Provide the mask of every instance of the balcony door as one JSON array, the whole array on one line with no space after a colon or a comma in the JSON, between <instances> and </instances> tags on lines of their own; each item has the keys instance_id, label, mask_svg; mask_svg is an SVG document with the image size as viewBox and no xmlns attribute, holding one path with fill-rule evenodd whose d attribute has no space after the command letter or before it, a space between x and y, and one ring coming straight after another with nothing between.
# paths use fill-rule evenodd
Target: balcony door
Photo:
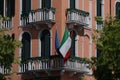
<instances>
[{"instance_id":1,"label":"balcony door","mask_svg":"<svg viewBox=\"0 0 120 80\"><path fill-rule=\"evenodd\" d=\"M41 42L41 56L44 57L49 57L50 55L50 34L49 30L46 30L42 31L40 38Z\"/></svg>"},{"instance_id":2,"label":"balcony door","mask_svg":"<svg viewBox=\"0 0 120 80\"><path fill-rule=\"evenodd\" d=\"M22 51L21 58L22 60L26 60L26 59L30 58L30 53L31 49L30 51L31 43L31 39L29 33L25 32L24 34L23 32L22 39L22 43L23 47L22 45Z\"/></svg>"}]
</instances>

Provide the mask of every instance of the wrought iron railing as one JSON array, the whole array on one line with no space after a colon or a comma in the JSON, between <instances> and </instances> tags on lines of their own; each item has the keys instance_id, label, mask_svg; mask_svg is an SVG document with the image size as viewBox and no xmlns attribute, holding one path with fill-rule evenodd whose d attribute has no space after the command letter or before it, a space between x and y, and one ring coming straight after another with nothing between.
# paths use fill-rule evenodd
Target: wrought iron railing
<instances>
[{"instance_id":1,"label":"wrought iron railing","mask_svg":"<svg viewBox=\"0 0 120 80\"><path fill-rule=\"evenodd\" d=\"M39 8L41 9L32 10L28 13L23 12L21 15L21 26L24 26L28 24L35 23L40 23L51 22L51 23L55 21L55 9L53 8L48 9L46 8L43 9Z\"/></svg>"},{"instance_id":2,"label":"wrought iron railing","mask_svg":"<svg viewBox=\"0 0 120 80\"><path fill-rule=\"evenodd\" d=\"M89 13L85 11L77 9L70 9L70 8L66 10L67 18L67 23L75 23L79 25L88 26L89 24Z\"/></svg>"}]
</instances>

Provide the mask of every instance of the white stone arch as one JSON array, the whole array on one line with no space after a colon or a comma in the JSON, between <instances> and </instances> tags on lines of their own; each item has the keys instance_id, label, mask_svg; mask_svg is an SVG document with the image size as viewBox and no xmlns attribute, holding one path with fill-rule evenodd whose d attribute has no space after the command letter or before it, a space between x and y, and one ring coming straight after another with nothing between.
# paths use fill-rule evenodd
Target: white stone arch
<instances>
[{"instance_id":1,"label":"white stone arch","mask_svg":"<svg viewBox=\"0 0 120 80\"><path fill-rule=\"evenodd\" d=\"M92 37L87 31L84 35L84 36L88 36L89 40L89 58L93 57L92 56ZM85 45L84 44L84 46L85 46Z\"/></svg>"},{"instance_id":2,"label":"white stone arch","mask_svg":"<svg viewBox=\"0 0 120 80\"><path fill-rule=\"evenodd\" d=\"M47 29L43 29L39 32L38 37L38 42L39 46L38 44L38 51L39 49L38 53L39 51L38 56L41 56L41 42L40 38L42 33L44 30L48 30L50 34L50 55L52 55L52 34L51 30Z\"/></svg>"}]
</instances>

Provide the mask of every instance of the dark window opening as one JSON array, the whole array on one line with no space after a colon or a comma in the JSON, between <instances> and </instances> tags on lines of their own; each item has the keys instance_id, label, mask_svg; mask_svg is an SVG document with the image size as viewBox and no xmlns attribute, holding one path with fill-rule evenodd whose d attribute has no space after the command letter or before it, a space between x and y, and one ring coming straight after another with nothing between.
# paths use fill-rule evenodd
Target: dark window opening
<instances>
[{"instance_id":1,"label":"dark window opening","mask_svg":"<svg viewBox=\"0 0 120 80\"><path fill-rule=\"evenodd\" d=\"M31 0L22 0L22 12L25 13L29 13L31 10Z\"/></svg>"},{"instance_id":2,"label":"dark window opening","mask_svg":"<svg viewBox=\"0 0 120 80\"><path fill-rule=\"evenodd\" d=\"M71 43L70 54L71 57L75 57L75 43L76 39L75 41L76 35L75 31L71 31L70 34L72 41Z\"/></svg>"},{"instance_id":3,"label":"dark window opening","mask_svg":"<svg viewBox=\"0 0 120 80\"><path fill-rule=\"evenodd\" d=\"M13 17L15 15L15 0L0 0L0 14L1 16L7 16L7 17L10 17L10 18ZM4 5L4 4L6 4ZM6 7L4 8L4 7ZM4 10L5 9L5 10Z\"/></svg>"},{"instance_id":4,"label":"dark window opening","mask_svg":"<svg viewBox=\"0 0 120 80\"><path fill-rule=\"evenodd\" d=\"M120 19L120 2L117 2L116 5L116 18L119 19Z\"/></svg>"},{"instance_id":5,"label":"dark window opening","mask_svg":"<svg viewBox=\"0 0 120 80\"><path fill-rule=\"evenodd\" d=\"M70 0L70 8L75 9L75 4L76 6L75 1L75 0Z\"/></svg>"},{"instance_id":6,"label":"dark window opening","mask_svg":"<svg viewBox=\"0 0 120 80\"><path fill-rule=\"evenodd\" d=\"M44 57L49 57L50 55L50 32L48 30L44 30L41 35L41 39L40 37L41 41L41 56Z\"/></svg>"},{"instance_id":7,"label":"dark window opening","mask_svg":"<svg viewBox=\"0 0 120 80\"><path fill-rule=\"evenodd\" d=\"M42 0L42 8L47 8L47 9L51 8L51 0Z\"/></svg>"},{"instance_id":8,"label":"dark window opening","mask_svg":"<svg viewBox=\"0 0 120 80\"><path fill-rule=\"evenodd\" d=\"M30 46L31 46L30 42L31 38L30 40L30 36L26 31L22 36L22 45L23 43L22 50L22 56L21 54L22 60L26 60L26 59L30 58Z\"/></svg>"},{"instance_id":9,"label":"dark window opening","mask_svg":"<svg viewBox=\"0 0 120 80\"><path fill-rule=\"evenodd\" d=\"M102 16L102 3L101 5L102 0L97 0L97 16Z\"/></svg>"}]
</instances>

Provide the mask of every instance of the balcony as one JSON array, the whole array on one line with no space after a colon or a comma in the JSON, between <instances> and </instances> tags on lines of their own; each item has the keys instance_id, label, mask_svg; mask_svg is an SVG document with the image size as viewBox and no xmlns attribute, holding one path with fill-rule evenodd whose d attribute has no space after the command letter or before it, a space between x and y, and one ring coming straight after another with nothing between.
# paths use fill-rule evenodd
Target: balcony
<instances>
[{"instance_id":1,"label":"balcony","mask_svg":"<svg viewBox=\"0 0 120 80\"><path fill-rule=\"evenodd\" d=\"M4 66L0 64L0 73L4 75L10 74L11 73L11 69L8 69L4 67Z\"/></svg>"},{"instance_id":2,"label":"balcony","mask_svg":"<svg viewBox=\"0 0 120 80\"><path fill-rule=\"evenodd\" d=\"M76 72L74 71L82 73L87 73L88 69L87 67L88 65L83 62L81 58L75 58L77 57L68 59L68 61L64 64L63 58L59 56L55 55L56 56L50 56L49 58L35 57L28 59L27 60L20 63L19 68L19 72L17 72L21 74L26 73L35 72L48 71L46 70L51 71L61 71L63 70L68 71L72 71Z\"/></svg>"},{"instance_id":3,"label":"balcony","mask_svg":"<svg viewBox=\"0 0 120 80\"><path fill-rule=\"evenodd\" d=\"M44 24L51 24L55 23L55 9L53 8L48 9L44 8L46 9L40 9L32 10L28 13L22 13L21 16L21 25L19 25L23 27L24 26L31 25Z\"/></svg>"},{"instance_id":4,"label":"balcony","mask_svg":"<svg viewBox=\"0 0 120 80\"><path fill-rule=\"evenodd\" d=\"M0 16L0 30L7 30L12 28L12 19L11 19L8 17L4 17Z\"/></svg>"},{"instance_id":5,"label":"balcony","mask_svg":"<svg viewBox=\"0 0 120 80\"><path fill-rule=\"evenodd\" d=\"M67 18L67 22L65 23L70 24L71 24L79 26L82 26L85 27L83 28L88 27L89 23L89 13L88 12L77 9L70 9L70 8L66 10Z\"/></svg>"}]
</instances>

